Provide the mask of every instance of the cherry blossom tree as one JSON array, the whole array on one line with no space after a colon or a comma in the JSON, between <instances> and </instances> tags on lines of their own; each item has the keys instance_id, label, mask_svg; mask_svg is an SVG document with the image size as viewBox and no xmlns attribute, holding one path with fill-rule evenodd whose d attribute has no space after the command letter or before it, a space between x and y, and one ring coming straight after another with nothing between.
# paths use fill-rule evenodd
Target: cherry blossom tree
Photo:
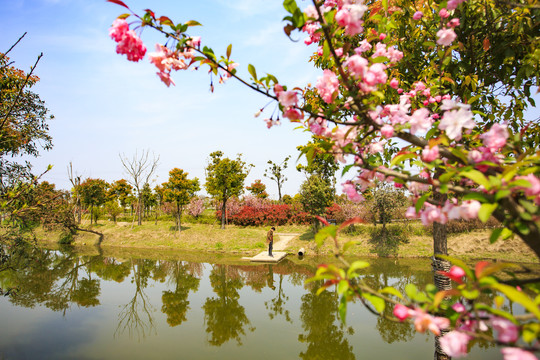
<instances>
[{"instance_id":1,"label":"cherry blossom tree","mask_svg":"<svg viewBox=\"0 0 540 360\"><path fill-rule=\"evenodd\" d=\"M519 112L535 101L530 97L531 87L538 86L538 41L536 19L538 11L537 1L508 3L453 0L440 2L401 3L342 0L315 1L302 11L294 0L284 0L284 7L287 12L285 31L288 35L297 30L307 34L304 44L319 44L314 61L322 70L314 88L288 87L271 74L259 78L254 67L249 65L250 81L236 75L237 63L231 59L231 45L220 58L189 30L198 22L175 23L166 16L157 16L149 10L142 16L130 13L122 16L113 23L110 36L118 42L117 53L128 55L128 60L139 61L146 51L124 20L134 15L136 25L153 28L168 36L167 46L157 44L156 52L149 55L151 62L157 66L160 79L168 86L172 85L171 71L208 66L210 71L224 79L233 77L246 86L278 103L283 117L304 127L324 143L323 148L345 167L344 173L352 174L342 189L351 199L361 201L361 193L379 181L393 182L415 195L415 205L406 212L410 218L420 218L424 224L445 224L448 220L477 218L485 222L493 215L502 225L493 231L490 241L517 235L540 257L540 169L538 124L525 122ZM341 246L338 240L339 230L360 220L352 219L338 226L328 224L315 236L318 243L332 239L346 269L321 264L313 280L326 280L322 289L335 285L341 297L340 312L344 317L348 300L358 298L372 311L382 317L385 306L394 305L394 317L401 321L412 321L417 331L442 335L441 330L453 329L441 338L441 345L450 356L463 356L470 338L481 337L502 345L505 359L534 357L540 335L538 305L525 293L494 276L509 265L480 262L472 269L459 260L441 256L455 265L441 274L458 283L455 289L440 291L429 285L423 292L410 283L404 295L394 288L373 289L363 282L360 271L369 264L361 261L348 262L342 255L350 243ZM502 295L524 307L527 316L515 316L500 309ZM502 106L497 96L511 94L510 106ZM482 302L481 293L495 294L493 303ZM279 124L270 118L265 120L268 128ZM494 329L493 336L484 332L487 327ZM108 0L126 7L120 0ZM493 89L489 95L483 88Z\"/></svg>"}]
</instances>

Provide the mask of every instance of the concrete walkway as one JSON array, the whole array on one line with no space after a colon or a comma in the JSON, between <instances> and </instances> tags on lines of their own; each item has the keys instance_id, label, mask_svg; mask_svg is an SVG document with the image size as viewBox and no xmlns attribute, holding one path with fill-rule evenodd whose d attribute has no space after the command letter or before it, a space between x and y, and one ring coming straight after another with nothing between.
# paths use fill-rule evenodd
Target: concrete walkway
<instances>
[{"instance_id":1,"label":"concrete walkway","mask_svg":"<svg viewBox=\"0 0 540 360\"><path fill-rule=\"evenodd\" d=\"M275 235L278 235L280 240L274 243L273 248L273 257L268 256L268 251L266 250L253 257L243 259L249 260L253 262L263 262L276 263L286 257L287 252L283 252L289 245L290 241L301 234L281 233L275 233Z\"/></svg>"}]
</instances>

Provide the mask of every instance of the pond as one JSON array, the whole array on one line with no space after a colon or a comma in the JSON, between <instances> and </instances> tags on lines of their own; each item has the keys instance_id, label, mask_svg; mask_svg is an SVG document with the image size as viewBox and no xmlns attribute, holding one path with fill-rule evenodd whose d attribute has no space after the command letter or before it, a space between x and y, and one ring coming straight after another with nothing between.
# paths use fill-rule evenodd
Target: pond
<instances>
[{"instance_id":1,"label":"pond","mask_svg":"<svg viewBox=\"0 0 540 360\"><path fill-rule=\"evenodd\" d=\"M239 256L233 258L207 254L162 252L158 253L135 252L82 254L68 249L60 250L35 249L29 254L14 255L11 262L12 269L0 273L0 288L16 287L16 291L0 299L0 359L311 359L434 359L434 338L430 335L415 333L411 326L386 321L371 314L359 303L349 304L346 325L340 321L337 310L339 299L335 291L326 291L317 296L318 284L304 284L305 280L314 274L317 264L329 259L299 259L292 256L275 265L241 262ZM382 286L392 285L402 289L407 282L424 284L432 280L429 259L368 259L371 265L364 273L371 285ZM486 359L501 358L499 350L477 343L467 359Z\"/></svg>"}]
</instances>

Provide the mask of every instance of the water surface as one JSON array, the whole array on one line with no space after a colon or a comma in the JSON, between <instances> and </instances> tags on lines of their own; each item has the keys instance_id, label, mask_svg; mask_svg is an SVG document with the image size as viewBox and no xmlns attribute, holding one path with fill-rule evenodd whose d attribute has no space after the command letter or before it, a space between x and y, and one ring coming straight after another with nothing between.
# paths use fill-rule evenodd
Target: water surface
<instances>
[{"instance_id":1,"label":"water surface","mask_svg":"<svg viewBox=\"0 0 540 360\"><path fill-rule=\"evenodd\" d=\"M349 304L346 324L340 322L337 311L339 299L335 291L325 291L319 297L315 294L319 284L304 284L305 280L315 273L315 264L326 259L304 260L290 258L273 265L242 262L237 258L224 258L202 254L172 254L165 252L158 255L148 253L81 255L74 251L33 250L33 254L12 258L13 270L0 272L0 288L15 287L16 293L0 298L0 358L9 359L286 359L434 359L434 336L415 333L411 326L387 321L371 314L359 303ZM381 287L391 285L402 289L407 282L422 284L431 281L430 262L422 259L368 259L372 265L365 272L365 277L372 285ZM476 345L468 359L488 359L501 358L499 350Z\"/></svg>"}]
</instances>

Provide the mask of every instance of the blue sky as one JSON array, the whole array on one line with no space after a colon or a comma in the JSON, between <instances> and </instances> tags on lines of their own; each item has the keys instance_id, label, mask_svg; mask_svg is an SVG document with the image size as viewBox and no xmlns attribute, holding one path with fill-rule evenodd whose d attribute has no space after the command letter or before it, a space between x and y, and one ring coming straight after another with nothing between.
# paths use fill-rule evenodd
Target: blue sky
<instances>
[{"instance_id":1,"label":"blue sky","mask_svg":"<svg viewBox=\"0 0 540 360\"><path fill-rule=\"evenodd\" d=\"M232 79L223 85L216 84L213 95L209 90L210 78L206 71L184 71L173 74L176 87L167 88L156 75L156 69L146 58L137 64L115 53L115 42L107 35L110 24L126 9L103 0L0 0L3 15L0 24L0 51L5 51L25 32L29 33L9 55L17 67L28 70L40 53L45 54L34 72L42 79L33 89L45 102L55 118L49 125L55 148L32 161L36 173L45 169L49 163L55 166L44 178L62 188L70 188L66 167L71 162L76 173L84 177L100 178L110 181L127 178L118 155L132 156L136 151L149 150L161 159L154 185L167 181L169 169L178 167L204 182L204 170L210 153L219 149L232 158L241 153L245 161L254 165L245 184L249 184L261 178L272 198L277 198L276 184L263 176L268 160L280 163L288 154L292 156L283 193L295 195L305 177L294 169L298 154L296 146L306 143L311 137L287 122L268 130L263 121L276 107L272 104L262 116L254 118L254 113L268 102L266 98L251 91ZM259 75L270 71L282 84L300 86L315 82L319 72L306 62L315 48L305 46L302 41L294 43L284 35L282 18L286 15L279 1L255 0L204 0L196 1L170 0L125 0L125 4L141 15L142 9L151 8L158 16L167 15L177 23L195 19L205 26L192 28L192 35L201 35L203 44L212 47L217 54L224 54L228 44L233 43L232 58L239 63L238 73L247 78L247 64L255 65ZM141 36L149 51L154 51L155 43L164 41L153 31L145 28ZM307 6L307 1L298 1L301 7Z\"/></svg>"}]
</instances>

